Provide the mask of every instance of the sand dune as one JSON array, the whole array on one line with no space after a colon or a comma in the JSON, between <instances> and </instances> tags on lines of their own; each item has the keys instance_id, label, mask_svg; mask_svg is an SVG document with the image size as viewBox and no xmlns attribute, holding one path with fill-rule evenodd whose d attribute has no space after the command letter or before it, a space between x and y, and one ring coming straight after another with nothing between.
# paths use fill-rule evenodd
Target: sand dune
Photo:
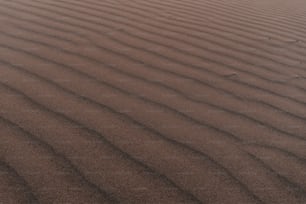
<instances>
[{"instance_id":1,"label":"sand dune","mask_svg":"<svg viewBox=\"0 0 306 204\"><path fill-rule=\"evenodd\" d=\"M270 0L266 1L218 0L165 0L111 0L0 0L0 128L1 132L0 153L0 203L209 203L224 204L267 203L288 204L306 203L306 29L305 20L306 2L299 0Z\"/></svg>"}]
</instances>

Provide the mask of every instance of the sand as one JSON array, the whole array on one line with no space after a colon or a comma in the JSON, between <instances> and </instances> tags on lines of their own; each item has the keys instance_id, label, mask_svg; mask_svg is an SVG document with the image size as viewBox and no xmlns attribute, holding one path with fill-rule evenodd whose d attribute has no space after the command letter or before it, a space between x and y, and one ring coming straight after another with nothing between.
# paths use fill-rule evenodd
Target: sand
<instances>
[{"instance_id":1,"label":"sand","mask_svg":"<svg viewBox=\"0 0 306 204\"><path fill-rule=\"evenodd\" d=\"M254 203L297 204L306 202L306 24L306 2L302 0L145 0L0 0L0 203L164 203L168 204L185 203L245 204Z\"/></svg>"}]
</instances>

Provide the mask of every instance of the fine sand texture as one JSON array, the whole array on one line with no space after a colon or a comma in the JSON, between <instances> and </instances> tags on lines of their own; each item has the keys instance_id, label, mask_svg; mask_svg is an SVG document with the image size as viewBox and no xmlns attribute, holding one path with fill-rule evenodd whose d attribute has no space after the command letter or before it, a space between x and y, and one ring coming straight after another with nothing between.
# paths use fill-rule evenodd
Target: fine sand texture
<instances>
[{"instance_id":1,"label":"fine sand texture","mask_svg":"<svg viewBox=\"0 0 306 204\"><path fill-rule=\"evenodd\" d=\"M266 203L271 204L306 204L306 0L0 0L0 203L87 204L110 203L170 204L189 203L238 204Z\"/></svg>"}]
</instances>

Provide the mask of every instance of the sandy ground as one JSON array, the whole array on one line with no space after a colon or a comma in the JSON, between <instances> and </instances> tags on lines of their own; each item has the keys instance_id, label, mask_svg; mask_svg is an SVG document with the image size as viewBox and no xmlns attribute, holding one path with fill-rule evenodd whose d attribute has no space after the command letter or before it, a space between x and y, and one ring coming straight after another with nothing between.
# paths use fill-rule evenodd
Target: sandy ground
<instances>
[{"instance_id":1,"label":"sandy ground","mask_svg":"<svg viewBox=\"0 0 306 204\"><path fill-rule=\"evenodd\" d=\"M150 203L154 204L199 203L234 204L263 203L288 204L306 203L306 1L300 0L77 0L0 0L0 203Z\"/></svg>"}]
</instances>

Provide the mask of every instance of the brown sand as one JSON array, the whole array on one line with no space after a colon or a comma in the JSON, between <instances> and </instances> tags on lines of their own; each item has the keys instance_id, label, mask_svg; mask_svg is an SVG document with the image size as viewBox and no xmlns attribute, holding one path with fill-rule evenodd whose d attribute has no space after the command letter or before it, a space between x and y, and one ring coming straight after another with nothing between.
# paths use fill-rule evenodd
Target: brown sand
<instances>
[{"instance_id":1,"label":"brown sand","mask_svg":"<svg viewBox=\"0 0 306 204\"><path fill-rule=\"evenodd\" d=\"M285 204L306 203L306 1L302 0L145 0L0 0L0 128L1 132L0 153L0 203L195 203L240 204L253 203L268 203Z\"/></svg>"}]
</instances>

